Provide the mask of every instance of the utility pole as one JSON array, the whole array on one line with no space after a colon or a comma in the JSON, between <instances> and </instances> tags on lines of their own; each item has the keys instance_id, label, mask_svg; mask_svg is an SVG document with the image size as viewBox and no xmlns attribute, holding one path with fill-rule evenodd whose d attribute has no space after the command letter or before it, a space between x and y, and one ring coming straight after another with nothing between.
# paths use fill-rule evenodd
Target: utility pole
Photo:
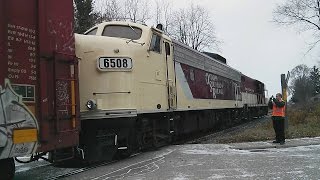
<instances>
[{"instance_id":1,"label":"utility pole","mask_svg":"<svg viewBox=\"0 0 320 180\"><path fill-rule=\"evenodd\" d=\"M287 77L285 74L281 74L281 84L282 94L283 98L282 98L285 102L285 129L288 129L288 125L287 110L288 109L287 104L287 93L288 85L288 81L290 77L290 73L288 70Z\"/></svg>"}]
</instances>

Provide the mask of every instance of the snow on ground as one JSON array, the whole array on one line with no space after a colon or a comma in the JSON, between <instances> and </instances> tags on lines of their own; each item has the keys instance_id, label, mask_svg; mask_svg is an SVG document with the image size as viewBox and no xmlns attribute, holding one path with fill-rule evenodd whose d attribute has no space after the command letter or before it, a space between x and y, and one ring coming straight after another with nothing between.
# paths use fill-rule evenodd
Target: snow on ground
<instances>
[{"instance_id":1,"label":"snow on ground","mask_svg":"<svg viewBox=\"0 0 320 180\"><path fill-rule=\"evenodd\" d=\"M310 141L314 142L317 141L320 143L320 138L312 139L303 138L305 139L291 140L287 142L288 146L275 145L269 142L242 143L240 147L248 147L243 149L239 148L239 144L194 144L176 145L164 147L158 150L139 154L133 157L120 161L116 163L90 170L67 178L79 180L84 179L111 179L115 178L126 179L167 179L174 180L197 179L318 179L320 176L320 145L302 145ZM37 174L44 168L29 169L23 166L19 166L18 171L21 175L25 172L36 171L21 177L32 177L31 174ZM62 169L51 167L47 167L46 173L41 176L45 177L54 171L65 171ZM300 145L296 147L292 147L296 144Z\"/></svg>"}]
</instances>

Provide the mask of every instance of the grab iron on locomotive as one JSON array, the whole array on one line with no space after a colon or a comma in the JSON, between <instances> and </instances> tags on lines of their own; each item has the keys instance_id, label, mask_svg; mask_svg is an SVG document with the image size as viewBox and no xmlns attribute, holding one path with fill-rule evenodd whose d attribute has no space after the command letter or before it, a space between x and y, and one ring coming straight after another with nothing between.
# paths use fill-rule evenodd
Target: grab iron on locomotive
<instances>
[{"instance_id":1,"label":"grab iron on locomotive","mask_svg":"<svg viewBox=\"0 0 320 180\"><path fill-rule=\"evenodd\" d=\"M15 169L14 158L21 163L17 157L31 155L29 162L41 158L54 162L60 162L75 158L88 162L110 160L116 155L128 156L135 151L152 147L158 147L195 132L205 131L233 124L242 120L267 114L267 107L265 99L265 88L263 83L248 77L227 65L224 58L214 53L201 53L169 37L160 29L130 22L108 22L97 25L82 35L73 33L73 5L71 0L67 1L61 0L29 1L5 0L0 2L0 60L0 176L9 179L13 177ZM48 151L49 158L43 157ZM23 7L23 12L18 8Z\"/></svg>"}]
</instances>

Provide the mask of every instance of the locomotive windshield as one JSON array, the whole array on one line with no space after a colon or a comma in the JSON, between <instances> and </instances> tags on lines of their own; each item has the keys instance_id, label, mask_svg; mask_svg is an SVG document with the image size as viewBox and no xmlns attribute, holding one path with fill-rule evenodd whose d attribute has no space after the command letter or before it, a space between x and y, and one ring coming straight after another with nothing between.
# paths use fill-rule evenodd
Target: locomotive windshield
<instances>
[{"instance_id":1,"label":"locomotive windshield","mask_svg":"<svg viewBox=\"0 0 320 180\"><path fill-rule=\"evenodd\" d=\"M114 37L125 38L129 39L136 40L140 39L142 32L143 31L139 28L131 26L115 25L107 25L104 29L102 35L103 36Z\"/></svg>"}]
</instances>

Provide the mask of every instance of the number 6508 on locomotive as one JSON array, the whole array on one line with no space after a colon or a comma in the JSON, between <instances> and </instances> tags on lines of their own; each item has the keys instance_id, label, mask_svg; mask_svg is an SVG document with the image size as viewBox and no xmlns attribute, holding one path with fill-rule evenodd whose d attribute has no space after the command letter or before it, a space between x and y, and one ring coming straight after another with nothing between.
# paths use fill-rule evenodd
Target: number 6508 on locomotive
<instances>
[{"instance_id":1,"label":"number 6508 on locomotive","mask_svg":"<svg viewBox=\"0 0 320 180\"><path fill-rule=\"evenodd\" d=\"M83 35L76 34L76 54L79 59L79 78L81 122L81 129L79 149L81 153L81 157L90 162L111 159L116 153L128 155L134 151L150 147L156 147L170 142L175 139L181 138L185 135L199 131L204 131L229 125L257 116L261 116L267 113L264 84L248 77L227 65L224 58L214 53L202 53L195 50L170 38L160 29L129 22L106 22L98 25L90 29Z\"/></svg>"}]
</instances>

